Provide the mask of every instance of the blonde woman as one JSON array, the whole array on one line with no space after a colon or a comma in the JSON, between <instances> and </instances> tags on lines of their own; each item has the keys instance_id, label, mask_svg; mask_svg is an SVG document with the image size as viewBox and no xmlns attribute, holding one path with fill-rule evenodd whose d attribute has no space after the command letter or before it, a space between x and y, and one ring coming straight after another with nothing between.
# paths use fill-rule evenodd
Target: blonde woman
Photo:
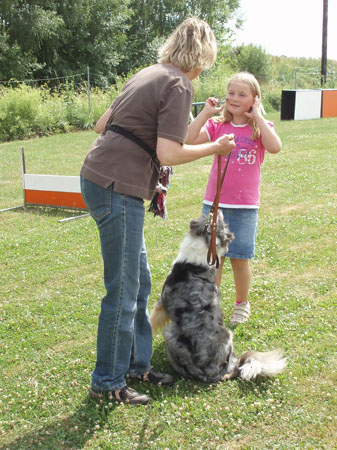
<instances>
[{"instance_id":1,"label":"blonde woman","mask_svg":"<svg viewBox=\"0 0 337 450\"><path fill-rule=\"evenodd\" d=\"M159 176L160 165L174 165L186 163L213 154L227 155L235 146L229 136L222 136L215 141L196 146L184 145L193 95L192 80L200 74L202 70L210 67L216 59L216 43L214 35L208 24L196 18L190 18L181 23L168 39L160 51L159 63L144 69L136 74L127 82L118 98L97 122L95 129L100 135L91 148L81 169L81 180L82 194L90 213L96 222L100 236L106 294L102 301L98 327L96 364L92 376L90 395L94 398L107 397L127 404L146 404L149 400L148 396L137 392L126 384L126 376L162 386L173 385L173 376L158 372L150 364L152 352L152 333L147 306L148 299L151 289L151 279L143 233L144 211L143 199L152 199Z\"/></svg>"},{"instance_id":2,"label":"blonde woman","mask_svg":"<svg viewBox=\"0 0 337 450\"><path fill-rule=\"evenodd\" d=\"M249 260L254 257L260 199L261 166L266 152L277 153L281 150L281 142L272 123L264 119L261 113L261 93L259 84L253 74L242 72L234 75L229 81L224 105L218 105L218 99L212 97L208 99L203 110L190 125L186 142L198 144L215 141L219 136L232 134L236 145L230 156L228 167L220 195L219 205L225 221L229 226L230 231L234 233L235 239L230 243L228 251L222 258L217 272L216 283L220 288L223 265L226 257L230 258L233 273L236 292L236 299L230 323L236 325L246 322L250 314L250 305L248 298L251 275ZM217 176L218 158L214 158L203 202L203 213L208 214L215 198L217 183ZM222 167L224 169L228 156L222 159ZM221 116L210 119L214 115L221 112Z\"/></svg>"}]
</instances>

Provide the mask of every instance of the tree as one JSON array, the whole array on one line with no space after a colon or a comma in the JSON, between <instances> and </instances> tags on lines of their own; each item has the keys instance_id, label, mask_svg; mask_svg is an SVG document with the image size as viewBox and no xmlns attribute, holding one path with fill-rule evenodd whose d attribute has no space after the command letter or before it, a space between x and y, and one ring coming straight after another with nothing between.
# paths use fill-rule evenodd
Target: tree
<instances>
[{"instance_id":1,"label":"tree","mask_svg":"<svg viewBox=\"0 0 337 450\"><path fill-rule=\"evenodd\" d=\"M16 43L10 45L8 34L4 33L0 35L0 79L5 81L13 78L18 79L22 79L35 68L37 68L35 61L35 59L30 52L23 54L18 44Z\"/></svg>"},{"instance_id":2,"label":"tree","mask_svg":"<svg viewBox=\"0 0 337 450\"><path fill-rule=\"evenodd\" d=\"M242 45L234 48L231 60L231 65L234 70L239 71L246 71L252 73L257 79L261 83L270 79L271 73L271 61L270 57L262 47L251 44L247 45Z\"/></svg>"},{"instance_id":3,"label":"tree","mask_svg":"<svg viewBox=\"0 0 337 450\"><path fill-rule=\"evenodd\" d=\"M239 0L219 0L213 3L206 0L18 0L0 0L0 61L4 64L0 65L0 79L19 78L31 78L38 79L67 76L86 72L89 65L94 77L94 83L104 86L114 81L116 75L126 74L156 61L158 49L164 40L180 22L189 16L197 16L207 21L213 29L220 45L225 42L230 34L229 22L235 20L238 26L240 22L236 12L239 6Z\"/></svg>"},{"instance_id":4,"label":"tree","mask_svg":"<svg viewBox=\"0 0 337 450\"><path fill-rule=\"evenodd\" d=\"M0 58L6 59L13 55L17 60L25 61L25 64L12 64L11 73L0 68L1 78L25 77L34 78L59 77L73 74L77 72L86 72L87 64L103 80L111 79L116 72L116 68L122 58L122 51L125 40L126 21L132 12L128 9L128 0L52 0L2 0L0 7L0 19L1 53ZM16 49L14 53L8 50L12 47Z\"/></svg>"},{"instance_id":5,"label":"tree","mask_svg":"<svg viewBox=\"0 0 337 450\"><path fill-rule=\"evenodd\" d=\"M126 32L127 36L127 41L126 56L121 63L119 67L120 72L126 73L139 67L147 65L155 62L157 57L157 51L164 40L174 29L174 28L186 18L190 16L196 16L208 22L214 31L219 44L222 45L229 37L231 33L230 21L236 21L235 26L239 27L241 23L240 19L237 14L239 4L239 0L220 0L216 2L210 2L207 0L131 0L130 7L134 13L128 21L129 27Z\"/></svg>"},{"instance_id":6,"label":"tree","mask_svg":"<svg viewBox=\"0 0 337 450\"><path fill-rule=\"evenodd\" d=\"M36 69L42 68L38 61L37 54L41 47L42 43L46 40L55 38L57 29L62 26L62 20L53 11L45 10L33 2L24 2L17 0L11 1L3 0L0 7L0 59L6 63L0 66L0 73L2 78L21 78L31 74Z\"/></svg>"}]
</instances>

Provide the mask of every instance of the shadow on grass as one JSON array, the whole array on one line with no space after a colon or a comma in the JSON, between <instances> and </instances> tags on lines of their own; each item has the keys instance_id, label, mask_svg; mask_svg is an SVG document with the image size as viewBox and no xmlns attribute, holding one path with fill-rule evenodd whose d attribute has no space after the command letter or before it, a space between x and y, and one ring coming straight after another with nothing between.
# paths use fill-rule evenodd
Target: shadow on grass
<instances>
[{"instance_id":1,"label":"shadow on grass","mask_svg":"<svg viewBox=\"0 0 337 450\"><path fill-rule=\"evenodd\" d=\"M29 205L31 206L20 206L13 208L11 212L19 214L27 213L35 215L44 215L57 218L63 219L67 219L74 218L78 219L82 217L89 217L88 211L84 210L79 210L75 209L73 210L61 208L53 207L48 207Z\"/></svg>"},{"instance_id":2,"label":"shadow on grass","mask_svg":"<svg viewBox=\"0 0 337 450\"><path fill-rule=\"evenodd\" d=\"M51 424L35 428L8 444L0 447L0 450L33 450L37 449L50 450L58 449L67 450L78 450L86 447L87 441L91 439L104 428L109 419L110 414L113 414L118 406L116 402L103 401L99 404L87 395L74 413L65 417L56 417ZM145 384L137 380L129 381L130 386L141 392L147 392L153 402L160 402L164 400L176 401L178 403L183 399L197 397L203 392L209 392L218 389L220 383L209 384L191 379L186 379L177 374L172 368L167 360L164 340L155 344L152 360L152 364L161 371L169 373L174 377L175 383L172 387L164 388L149 384ZM240 379L223 382L225 384L236 383L243 397L250 395L257 390L261 393L267 390L272 383L272 379L261 379L254 382L245 382ZM153 430L151 436L145 435L145 431L149 429L150 414L145 416L137 439L140 450L147 450L149 440L154 440L165 431L167 425L163 423ZM144 408L151 407L151 403Z\"/></svg>"},{"instance_id":3,"label":"shadow on grass","mask_svg":"<svg viewBox=\"0 0 337 450\"><path fill-rule=\"evenodd\" d=\"M38 448L46 450L61 449L71 450L72 449L79 449L83 448L88 440L92 438L97 429L96 427L102 428L108 419L109 415L118 405L114 402L108 406L107 402L97 408L97 402L91 399L88 395L82 402L78 409L72 415L62 418L58 418L52 423L48 425L40 427L27 433L8 444L0 448L0 450L34 450Z\"/></svg>"}]
</instances>

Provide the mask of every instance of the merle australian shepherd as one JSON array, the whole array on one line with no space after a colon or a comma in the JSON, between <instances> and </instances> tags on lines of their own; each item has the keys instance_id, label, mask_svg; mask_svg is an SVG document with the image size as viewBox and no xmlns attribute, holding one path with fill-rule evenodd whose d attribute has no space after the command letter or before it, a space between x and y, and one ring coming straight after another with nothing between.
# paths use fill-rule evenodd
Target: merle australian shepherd
<instances>
[{"instance_id":1,"label":"merle australian shepherd","mask_svg":"<svg viewBox=\"0 0 337 450\"><path fill-rule=\"evenodd\" d=\"M207 256L211 235L211 226L208 216L202 215L199 219L190 221L189 233L181 243L179 253L164 284L161 295L151 314L151 320L153 331L165 327L163 333L165 340L168 358L174 369L180 374L187 378L191 378L207 382L214 382L239 377L245 380L252 380L260 376L274 376L281 372L286 366L286 361L282 356L282 351L276 350L269 352L246 352L239 358L234 353L232 332L224 326L220 301L220 293L215 283L216 267L208 265ZM217 234L216 245L218 258L226 253L229 244L235 236L230 232L219 211L217 227Z\"/></svg>"}]
</instances>

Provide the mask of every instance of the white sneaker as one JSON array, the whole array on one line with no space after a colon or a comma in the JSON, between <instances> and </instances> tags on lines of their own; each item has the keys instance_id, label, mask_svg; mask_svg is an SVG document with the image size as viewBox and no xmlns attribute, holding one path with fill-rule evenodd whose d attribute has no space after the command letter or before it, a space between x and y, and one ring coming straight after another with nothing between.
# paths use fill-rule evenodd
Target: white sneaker
<instances>
[{"instance_id":1,"label":"white sneaker","mask_svg":"<svg viewBox=\"0 0 337 450\"><path fill-rule=\"evenodd\" d=\"M233 313L230 319L230 324L233 325L237 325L242 323L247 322L250 315L250 303L248 302L242 302L240 303L235 303L233 310Z\"/></svg>"}]
</instances>

